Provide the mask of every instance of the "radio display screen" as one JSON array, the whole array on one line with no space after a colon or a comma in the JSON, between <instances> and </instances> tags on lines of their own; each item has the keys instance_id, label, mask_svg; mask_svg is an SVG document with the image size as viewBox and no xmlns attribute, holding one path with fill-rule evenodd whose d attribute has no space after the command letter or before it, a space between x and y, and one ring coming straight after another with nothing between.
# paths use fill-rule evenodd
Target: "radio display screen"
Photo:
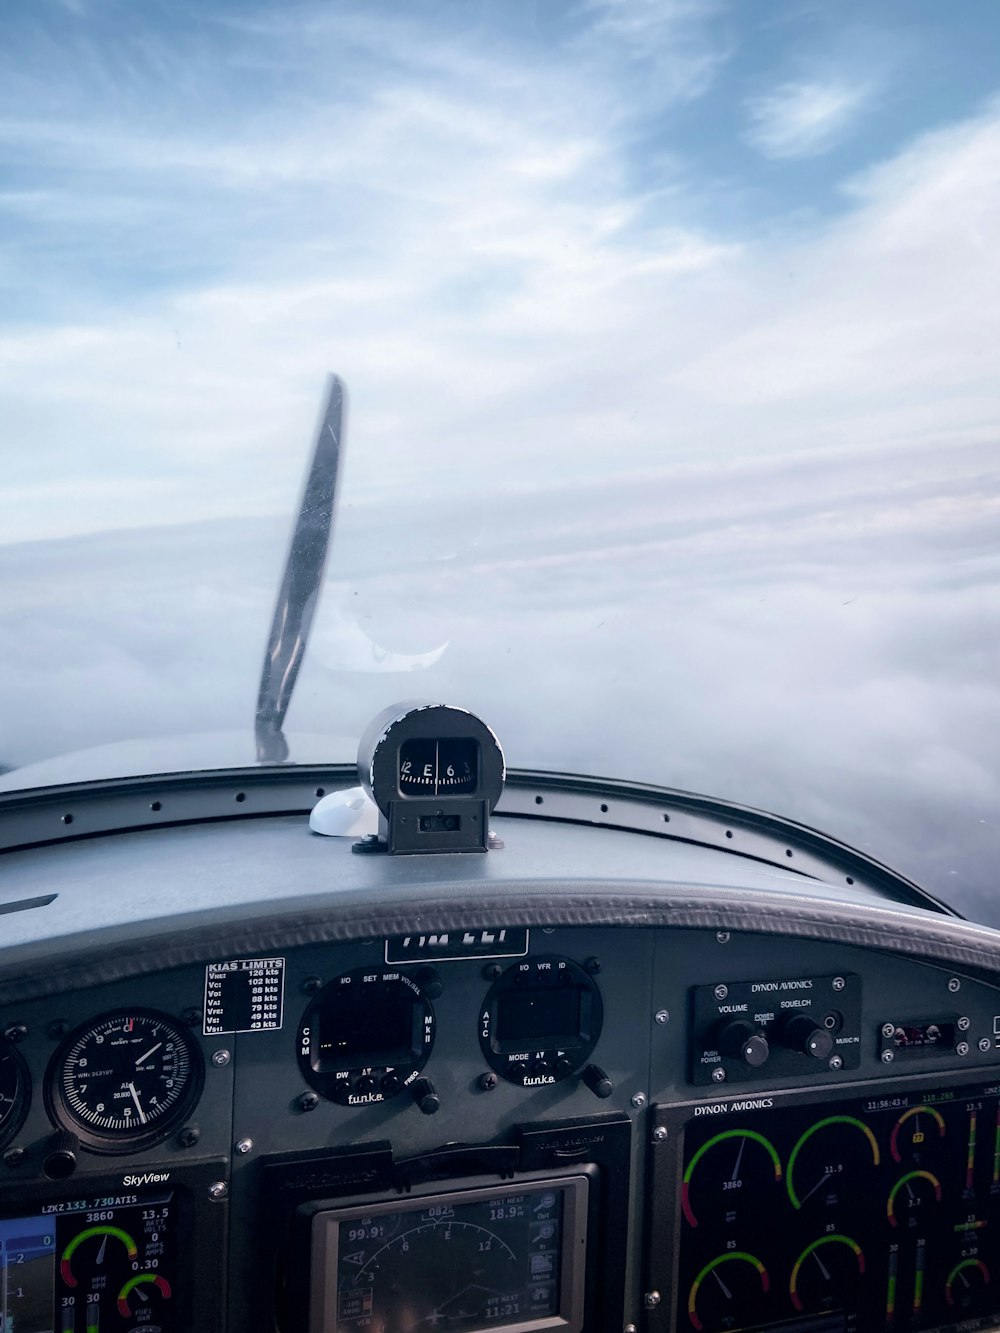
<instances>
[{"instance_id":1,"label":"radio display screen","mask_svg":"<svg viewBox=\"0 0 1000 1333\"><path fill-rule=\"evenodd\" d=\"M488 1329L579 1329L582 1323L582 1280L586 1242L587 1177L573 1177L447 1192L421 1198L320 1212L314 1220L313 1330L343 1333L401 1333L420 1328L447 1328L450 1333L475 1333Z\"/></svg>"}]
</instances>

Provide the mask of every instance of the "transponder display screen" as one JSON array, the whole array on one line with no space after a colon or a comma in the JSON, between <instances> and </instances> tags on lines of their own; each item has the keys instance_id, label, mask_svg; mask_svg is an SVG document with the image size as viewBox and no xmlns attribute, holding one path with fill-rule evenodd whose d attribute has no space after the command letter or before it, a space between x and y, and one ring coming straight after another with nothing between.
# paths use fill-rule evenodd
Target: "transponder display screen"
<instances>
[{"instance_id":1,"label":"transponder display screen","mask_svg":"<svg viewBox=\"0 0 1000 1333\"><path fill-rule=\"evenodd\" d=\"M497 1004L496 1039L500 1043L529 1044L543 1040L550 1046L579 1041L581 1033L581 1009L583 994L578 987L555 988L549 987L504 993Z\"/></svg>"},{"instance_id":2,"label":"transponder display screen","mask_svg":"<svg viewBox=\"0 0 1000 1333\"><path fill-rule=\"evenodd\" d=\"M321 1271L315 1275L312 1329L331 1333L417 1333L435 1329L471 1333L493 1328L578 1329L582 1321L582 1279L585 1245L587 1180L585 1176L432 1195L400 1206L397 1202L319 1213L314 1221L314 1256Z\"/></svg>"}]
</instances>

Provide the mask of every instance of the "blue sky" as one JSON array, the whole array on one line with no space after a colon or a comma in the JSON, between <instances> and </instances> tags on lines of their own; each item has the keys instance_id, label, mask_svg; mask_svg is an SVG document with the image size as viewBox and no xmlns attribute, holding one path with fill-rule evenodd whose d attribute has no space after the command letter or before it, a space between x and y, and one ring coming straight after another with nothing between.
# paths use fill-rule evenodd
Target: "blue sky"
<instances>
[{"instance_id":1,"label":"blue sky","mask_svg":"<svg viewBox=\"0 0 1000 1333\"><path fill-rule=\"evenodd\" d=\"M752 3L748 0L472 0L391 4L8 0L0 8L0 656L0 766L133 738L246 729L273 595L326 372L342 374L351 398L344 496L331 574L290 725L313 736L337 731L339 759L370 713L400 694L431 693L477 706L512 741L511 763L575 767L685 786L779 809L853 839L916 873L927 854L939 888L964 875L984 893L998 854L1000 696L1000 375L1000 7L982 3ZM387 671L387 653L435 659L420 687Z\"/></svg>"}]
</instances>

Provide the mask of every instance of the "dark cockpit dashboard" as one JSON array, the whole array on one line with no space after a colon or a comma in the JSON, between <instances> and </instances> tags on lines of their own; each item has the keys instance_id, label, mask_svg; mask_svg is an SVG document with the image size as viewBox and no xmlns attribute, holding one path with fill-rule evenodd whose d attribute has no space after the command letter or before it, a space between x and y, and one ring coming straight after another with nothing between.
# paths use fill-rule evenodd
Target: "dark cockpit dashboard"
<instances>
[{"instance_id":1,"label":"dark cockpit dashboard","mask_svg":"<svg viewBox=\"0 0 1000 1333\"><path fill-rule=\"evenodd\" d=\"M747 1328L798 1333L995 1328L1000 1322L1000 936L960 920L877 863L807 829L699 798L584 779L514 774L491 821L494 844L486 854L356 855L353 840L310 834L307 815L317 799L352 782L352 770L285 767L53 789L0 797L0 1020L0 1249L4 1327L23 1333L267 1331L314 1333L547 1333L710 1333Z\"/></svg>"}]
</instances>

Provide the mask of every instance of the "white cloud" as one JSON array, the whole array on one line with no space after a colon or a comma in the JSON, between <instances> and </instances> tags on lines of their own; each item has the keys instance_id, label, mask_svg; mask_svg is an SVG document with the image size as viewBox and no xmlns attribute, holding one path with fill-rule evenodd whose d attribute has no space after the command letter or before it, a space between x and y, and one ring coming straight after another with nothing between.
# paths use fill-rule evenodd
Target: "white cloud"
<instances>
[{"instance_id":1,"label":"white cloud","mask_svg":"<svg viewBox=\"0 0 1000 1333\"><path fill-rule=\"evenodd\" d=\"M746 141L766 157L777 159L811 157L820 155L837 146L857 125L863 113L870 109L873 93L871 85L848 80L828 80L813 82L794 82L783 84L770 93L750 101L748 107L750 123L745 133Z\"/></svg>"}]
</instances>

